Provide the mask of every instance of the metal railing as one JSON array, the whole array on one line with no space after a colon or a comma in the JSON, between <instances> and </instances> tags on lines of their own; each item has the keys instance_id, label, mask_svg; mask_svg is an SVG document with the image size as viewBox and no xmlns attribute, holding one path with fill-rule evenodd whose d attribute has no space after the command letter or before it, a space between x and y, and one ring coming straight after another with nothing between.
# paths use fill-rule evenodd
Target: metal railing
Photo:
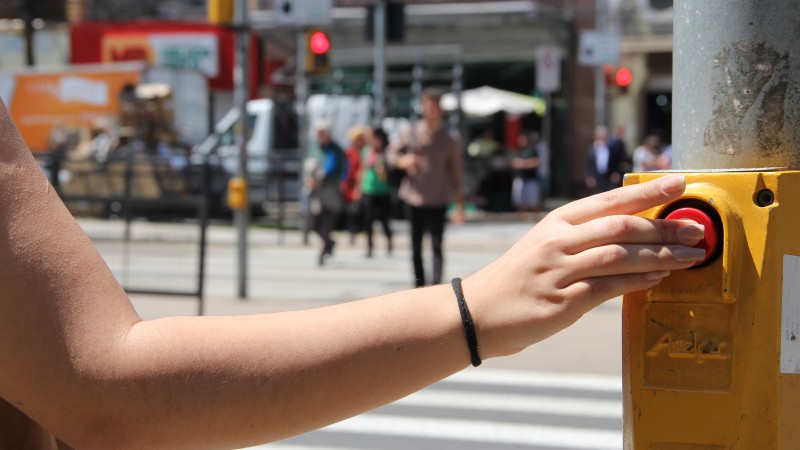
<instances>
[{"instance_id":1,"label":"metal railing","mask_svg":"<svg viewBox=\"0 0 800 450\"><path fill-rule=\"evenodd\" d=\"M67 207L93 242L126 292L133 293L197 297L198 301L198 314L204 314L204 288L207 226L212 199L209 188L212 184L210 165L177 167L162 158L154 158L141 155L129 155L100 163L90 159L70 160L54 154L39 156L40 163Z\"/></svg>"}]
</instances>

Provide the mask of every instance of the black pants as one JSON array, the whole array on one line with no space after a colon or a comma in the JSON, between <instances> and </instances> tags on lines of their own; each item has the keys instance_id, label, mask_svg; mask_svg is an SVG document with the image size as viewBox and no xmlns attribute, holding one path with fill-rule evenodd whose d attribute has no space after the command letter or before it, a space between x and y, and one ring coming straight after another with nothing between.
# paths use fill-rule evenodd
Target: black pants
<instances>
[{"instance_id":1,"label":"black pants","mask_svg":"<svg viewBox=\"0 0 800 450\"><path fill-rule=\"evenodd\" d=\"M433 262L432 285L441 283L443 267L443 253L442 249L443 237L446 219L447 205L438 207L417 207L409 206L409 216L411 223L411 230L413 262L416 286L420 287L426 284L422 253L422 241L426 231L430 233L433 253Z\"/></svg>"},{"instance_id":2,"label":"black pants","mask_svg":"<svg viewBox=\"0 0 800 450\"><path fill-rule=\"evenodd\" d=\"M320 237L323 243L321 254L330 254L333 248L334 242L331 237L331 234L334 228L340 212L326 209L323 208L314 218L314 230Z\"/></svg>"},{"instance_id":3,"label":"black pants","mask_svg":"<svg viewBox=\"0 0 800 450\"><path fill-rule=\"evenodd\" d=\"M367 236L368 250L371 253L373 246L373 224L377 219L381 224L386 238L389 251L391 252L392 246L391 240L392 238L392 231L390 226L391 206L391 199L389 195L370 195L364 194L362 198L363 213L365 218L364 227Z\"/></svg>"}]
</instances>

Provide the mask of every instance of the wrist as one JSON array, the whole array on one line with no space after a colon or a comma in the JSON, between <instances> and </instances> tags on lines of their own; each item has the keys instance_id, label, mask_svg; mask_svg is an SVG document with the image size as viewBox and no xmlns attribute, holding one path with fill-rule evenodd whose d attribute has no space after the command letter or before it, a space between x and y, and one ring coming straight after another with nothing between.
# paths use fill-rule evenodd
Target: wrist
<instances>
[{"instance_id":1,"label":"wrist","mask_svg":"<svg viewBox=\"0 0 800 450\"><path fill-rule=\"evenodd\" d=\"M473 326L479 347L478 351L481 358L484 361L492 357L497 356L494 350L495 346L492 344L490 334L488 331L487 306L484 293L486 288L483 282L478 274L473 274L462 280L461 284L463 293L471 314Z\"/></svg>"},{"instance_id":2,"label":"wrist","mask_svg":"<svg viewBox=\"0 0 800 450\"><path fill-rule=\"evenodd\" d=\"M451 283L460 313L461 322L464 333L465 339L470 355L471 364L475 367L480 366L482 362L480 354L480 349L472 316L462 289L462 280L459 278L453 278Z\"/></svg>"}]
</instances>

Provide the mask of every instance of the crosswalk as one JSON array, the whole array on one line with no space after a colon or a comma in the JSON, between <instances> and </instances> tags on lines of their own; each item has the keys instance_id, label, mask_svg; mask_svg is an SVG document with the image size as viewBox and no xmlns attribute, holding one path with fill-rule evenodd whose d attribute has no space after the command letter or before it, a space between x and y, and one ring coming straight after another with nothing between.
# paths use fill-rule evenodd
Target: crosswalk
<instances>
[{"instance_id":1,"label":"crosswalk","mask_svg":"<svg viewBox=\"0 0 800 450\"><path fill-rule=\"evenodd\" d=\"M622 408L621 381L619 377L596 375L513 371L479 368L464 371L419 392L386 406L313 432L276 443L253 447L248 450L482 450L618 450L622 448Z\"/></svg>"}]
</instances>

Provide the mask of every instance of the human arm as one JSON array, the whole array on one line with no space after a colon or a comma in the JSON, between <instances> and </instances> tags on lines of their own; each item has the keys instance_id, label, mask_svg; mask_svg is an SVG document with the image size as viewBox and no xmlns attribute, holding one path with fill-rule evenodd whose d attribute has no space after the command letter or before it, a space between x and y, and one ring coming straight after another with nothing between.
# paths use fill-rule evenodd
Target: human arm
<instances>
[{"instance_id":1,"label":"human arm","mask_svg":"<svg viewBox=\"0 0 800 450\"><path fill-rule=\"evenodd\" d=\"M181 317L141 321L107 267L54 193L16 133L4 109L0 110L0 223L0 396L76 448L210 448L244 446L297 434L397 399L464 368L470 361L453 292L447 285L396 293L377 298L312 310L237 317ZM501 258L463 281L464 291L477 326L482 359L515 352L554 333L603 300L625 291L656 284L645 275L689 266L674 260L677 224L624 216L600 219L601 215L628 214L678 197L680 189L666 195L656 182L627 188L553 212ZM605 272L599 273L596 256L603 256Z\"/></svg>"}]
</instances>

